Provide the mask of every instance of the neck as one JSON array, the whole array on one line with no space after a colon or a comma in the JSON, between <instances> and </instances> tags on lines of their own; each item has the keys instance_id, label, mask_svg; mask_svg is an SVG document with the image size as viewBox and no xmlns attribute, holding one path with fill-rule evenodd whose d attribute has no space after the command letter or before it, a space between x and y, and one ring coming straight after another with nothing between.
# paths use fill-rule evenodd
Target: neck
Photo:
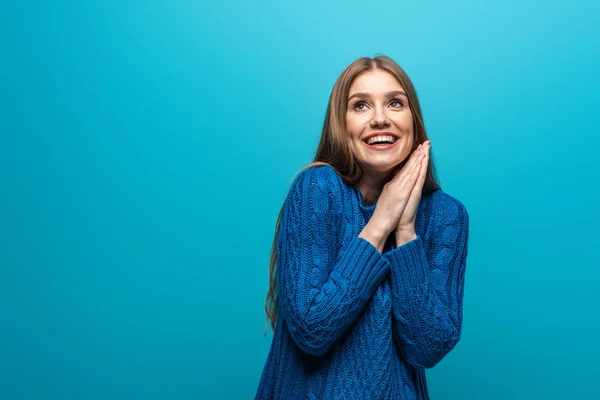
<instances>
[{"instance_id":1,"label":"neck","mask_svg":"<svg viewBox=\"0 0 600 400\"><path fill-rule=\"evenodd\" d=\"M359 190L360 190L366 206L370 206L377 200L383 189L383 187L391 178L393 174L379 174L375 175L367 173L363 170L363 175L358 185Z\"/></svg>"}]
</instances>

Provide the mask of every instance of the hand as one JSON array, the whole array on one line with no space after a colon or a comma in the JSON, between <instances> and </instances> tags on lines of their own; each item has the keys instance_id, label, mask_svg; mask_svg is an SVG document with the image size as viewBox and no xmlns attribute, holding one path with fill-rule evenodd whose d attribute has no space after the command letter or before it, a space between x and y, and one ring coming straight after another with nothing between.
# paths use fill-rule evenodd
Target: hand
<instances>
[{"instance_id":1,"label":"hand","mask_svg":"<svg viewBox=\"0 0 600 400\"><path fill-rule=\"evenodd\" d=\"M411 238L415 236L415 220L422 193L422 189L427 175L430 146L430 141L426 141L422 147L423 156L419 159L419 170L418 177L414 185L410 194L410 197L398 222L396 230L396 237L403 236Z\"/></svg>"},{"instance_id":2,"label":"hand","mask_svg":"<svg viewBox=\"0 0 600 400\"><path fill-rule=\"evenodd\" d=\"M422 162L426 152L415 150L411 155L409 159L399 172L395 173L394 177L384 185L383 189L377 201L377 205L371 220L375 221L379 231L382 230L385 238L397 228L404 211L411 197L411 193L417 182L420 176ZM402 226L406 226L406 221L404 221Z\"/></svg>"}]
</instances>

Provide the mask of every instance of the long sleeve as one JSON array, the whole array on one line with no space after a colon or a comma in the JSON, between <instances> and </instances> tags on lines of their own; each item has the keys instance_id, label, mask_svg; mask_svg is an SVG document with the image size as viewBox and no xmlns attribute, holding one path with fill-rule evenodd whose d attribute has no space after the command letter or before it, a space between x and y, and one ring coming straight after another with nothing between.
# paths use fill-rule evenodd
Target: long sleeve
<instances>
[{"instance_id":1,"label":"long sleeve","mask_svg":"<svg viewBox=\"0 0 600 400\"><path fill-rule=\"evenodd\" d=\"M290 330L292 338L300 349L312 355L323 355L357 318L371 295L390 269L390 264L370 242L357 236L345 240L345 246L341 247L342 238L347 231L343 224L349 223L340 210L341 181L334 177L335 171L327 167L308 168L297 176L285 202L276 246L277 256L277 277L280 311Z\"/></svg>"},{"instance_id":2,"label":"long sleeve","mask_svg":"<svg viewBox=\"0 0 600 400\"><path fill-rule=\"evenodd\" d=\"M450 196L443 196L439 205L440 209L434 213L433 229L427 254L424 245L424 238L420 236L385 254L391 263L393 336L408 362L418 367L429 368L434 366L453 349L460 339L462 323L463 293L468 245L468 228L469 220L467 211L463 204Z\"/></svg>"}]
</instances>

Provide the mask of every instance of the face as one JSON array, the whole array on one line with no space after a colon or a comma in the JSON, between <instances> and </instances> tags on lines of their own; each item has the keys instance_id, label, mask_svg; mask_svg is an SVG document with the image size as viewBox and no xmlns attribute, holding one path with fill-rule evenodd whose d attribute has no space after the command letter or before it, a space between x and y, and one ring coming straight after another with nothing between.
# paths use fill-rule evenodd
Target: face
<instances>
[{"instance_id":1,"label":"face","mask_svg":"<svg viewBox=\"0 0 600 400\"><path fill-rule=\"evenodd\" d=\"M350 87L346 113L346 122L351 148L357 162L367 174L387 174L408 157L413 145L413 121L412 114L408 105L408 99L404 89L395 77L387 71L375 69L370 71L365 71L356 76ZM379 145L367 145L366 140L374 134L378 136L392 136L393 144ZM388 137L383 140L391 139Z\"/></svg>"}]
</instances>

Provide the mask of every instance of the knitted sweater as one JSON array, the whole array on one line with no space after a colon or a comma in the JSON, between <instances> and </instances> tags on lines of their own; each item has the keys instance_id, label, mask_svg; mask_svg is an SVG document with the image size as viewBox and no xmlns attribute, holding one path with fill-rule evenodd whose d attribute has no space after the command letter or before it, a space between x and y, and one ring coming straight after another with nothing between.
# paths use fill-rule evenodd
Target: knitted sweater
<instances>
[{"instance_id":1,"label":"knitted sweater","mask_svg":"<svg viewBox=\"0 0 600 400\"><path fill-rule=\"evenodd\" d=\"M358 187L347 185L331 166L319 166L304 170L295 178L284 204L279 233L276 241L278 297L278 318L269 352L255 398L260 400L399 399L429 399L424 369L434 366L455 347L461 336L463 292L468 240L468 214L462 203L441 190L422 195L415 222L416 238L397 248L391 234L381 254L369 241L358 236L373 214L377 203L367 206Z\"/></svg>"}]
</instances>

